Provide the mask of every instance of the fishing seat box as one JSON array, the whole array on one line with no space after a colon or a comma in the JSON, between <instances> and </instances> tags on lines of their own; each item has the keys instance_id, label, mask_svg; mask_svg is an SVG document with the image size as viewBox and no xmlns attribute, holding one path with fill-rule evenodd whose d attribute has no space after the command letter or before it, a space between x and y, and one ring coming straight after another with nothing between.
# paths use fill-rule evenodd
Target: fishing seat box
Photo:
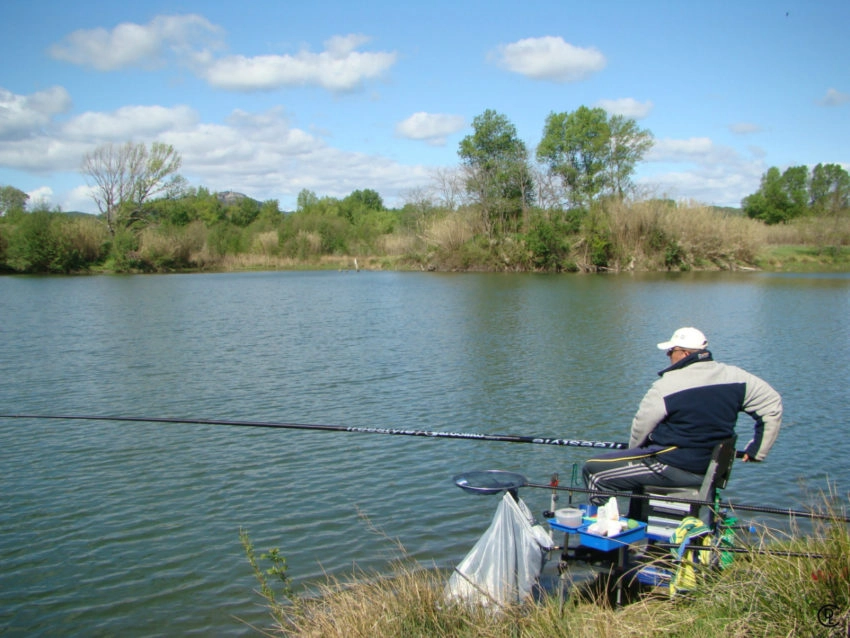
<instances>
[{"instance_id":1,"label":"fishing seat box","mask_svg":"<svg viewBox=\"0 0 850 638\"><path fill-rule=\"evenodd\" d=\"M647 522L647 537L651 540L667 542L683 519L689 516L700 517L702 505L666 499L680 498L689 501L714 502L718 491L725 488L729 480L735 455L736 437L732 437L719 443L714 447L707 471L700 487L684 488L647 487L644 492L649 498L644 500L642 520ZM703 522L714 530L716 513L711 507L702 518ZM652 499L653 496L663 497L663 499Z\"/></svg>"}]
</instances>

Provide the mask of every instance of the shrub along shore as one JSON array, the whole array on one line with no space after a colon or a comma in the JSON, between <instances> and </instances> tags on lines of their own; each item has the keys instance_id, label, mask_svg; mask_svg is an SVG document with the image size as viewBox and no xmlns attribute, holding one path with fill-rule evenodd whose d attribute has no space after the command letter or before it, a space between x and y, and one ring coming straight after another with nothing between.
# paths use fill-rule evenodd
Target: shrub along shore
<instances>
[{"instance_id":1,"label":"shrub along shore","mask_svg":"<svg viewBox=\"0 0 850 638\"><path fill-rule=\"evenodd\" d=\"M192 215L172 202L161 202L141 220L110 233L103 218L90 215L72 215L44 210L9 213L0 218L0 273L113 273L320 269L353 269L510 272L604 272L723 270L813 271L850 271L850 217L843 215L801 217L785 223L771 225L742 215L740 211L658 199L605 201L589 210L529 209L515 230L488 225L476 207L441 208L425 203L396 210L342 207L346 200L321 200L293 213L280 212L275 201L262 203L244 198L203 217L197 214L198 202L188 207Z\"/></svg>"}]
</instances>

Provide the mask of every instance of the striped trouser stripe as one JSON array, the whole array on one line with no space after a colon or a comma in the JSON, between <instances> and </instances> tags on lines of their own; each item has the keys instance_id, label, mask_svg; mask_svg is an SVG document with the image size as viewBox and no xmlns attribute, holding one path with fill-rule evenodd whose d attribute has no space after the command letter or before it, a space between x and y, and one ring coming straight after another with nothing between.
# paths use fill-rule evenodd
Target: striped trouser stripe
<instances>
[{"instance_id":1,"label":"striped trouser stripe","mask_svg":"<svg viewBox=\"0 0 850 638\"><path fill-rule=\"evenodd\" d=\"M648 465L641 462L613 468L592 474L589 478L589 483L588 487L595 490L599 483L621 478L630 478L642 476L653 476L664 471L668 466L655 460Z\"/></svg>"}]
</instances>

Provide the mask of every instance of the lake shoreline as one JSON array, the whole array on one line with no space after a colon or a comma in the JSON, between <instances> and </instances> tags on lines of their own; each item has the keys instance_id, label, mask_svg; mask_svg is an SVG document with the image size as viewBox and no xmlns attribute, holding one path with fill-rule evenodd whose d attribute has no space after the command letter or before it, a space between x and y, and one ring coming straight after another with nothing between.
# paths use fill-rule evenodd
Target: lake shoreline
<instances>
[{"instance_id":1,"label":"lake shoreline","mask_svg":"<svg viewBox=\"0 0 850 638\"><path fill-rule=\"evenodd\" d=\"M136 274L207 274L240 272L321 271L359 272L364 271L459 273L516 273L563 275L645 273L717 272L828 273L850 273L850 249L837 252L823 252L808 246L782 246L762 253L753 263L726 262L720 265L714 263L685 268L601 268L554 272L515 267L489 268L479 265L474 265L466 268L452 267L441 267L434 263L417 263L405 257L367 256L325 256L317 260L299 260L266 256L246 255L225 260L221 264L190 267L150 269L144 268L117 270L96 267L67 273L50 273L74 276ZM11 271L0 271L0 276L27 274Z\"/></svg>"}]
</instances>

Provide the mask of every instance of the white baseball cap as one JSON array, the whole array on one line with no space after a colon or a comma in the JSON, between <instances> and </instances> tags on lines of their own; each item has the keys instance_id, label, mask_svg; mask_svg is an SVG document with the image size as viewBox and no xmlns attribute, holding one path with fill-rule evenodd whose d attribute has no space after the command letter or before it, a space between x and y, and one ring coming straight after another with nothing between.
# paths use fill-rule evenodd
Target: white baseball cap
<instances>
[{"instance_id":1,"label":"white baseball cap","mask_svg":"<svg viewBox=\"0 0 850 638\"><path fill-rule=\"evenodd\" d=\"M666 350L674 347L678 347L686 349L700 350L707 347L708 341L704 334L698 329L691 327L684 327L675 331L670 340L657 344L657 347L662 350Z\"/></svg>"}]
</instances>

